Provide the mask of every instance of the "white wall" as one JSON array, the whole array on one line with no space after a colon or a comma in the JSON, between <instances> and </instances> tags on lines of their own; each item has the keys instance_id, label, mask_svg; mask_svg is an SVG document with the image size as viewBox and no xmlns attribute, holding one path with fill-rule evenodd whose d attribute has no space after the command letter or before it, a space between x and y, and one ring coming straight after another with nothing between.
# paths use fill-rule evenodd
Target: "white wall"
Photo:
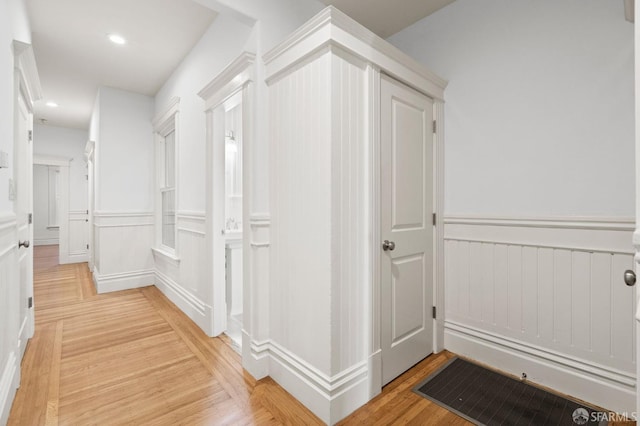
<instances>
[{"instance_id":1,"label":"white wall","mask_svg":"<svg viewBox=\"0 0 640 426\"><path fill-rule=\"evenodd\" d=\"M66 128L44 125L34 124L34 156L42 156L63 158L70 160L69 182L69 211L86 211L87 207L87 181L86 176L87 170L84 155L84 149L88 139L88 134L86 130Z\"/></svg>"},{"instance_id":2,"label":"white wall","mask_svg":"<svg viewBox=\"0 0 640 426\"><path fill-rule=\"evenodd\" d=\"M555 1L459 0L388 39L450 82L446 92L445 127L445 213L520 216L634 216L633 25L624 20L623 1L577 0Z\"/></svg>"},{"instance_id":3,"label":"white wall","mask_svg":"<svg viewBox=\"0 0 640 426\"><path fill-rule=\"evenodd\" d=\"M225 67L239 55L252 29L229 17L220 14L199 41L158 92L155 98L155 115L163 113L173 97L180 97L178 156L178 210L204 212L205 206L204 178L205 172L205 122L204 103L197 93Z\"/></svg>"},{"instance_id":4,"label":"white wall","mask_svg":"<svg viewBox=\"0 0 640 426\"><path fill-rule=\"evenodd\" d=\"M259 28L254 26L255 32L253 41L259 43L261 51L265 52L269 50L295 30L308 19L326 6L317 0L271 0L267 2L251 0L196 0L197 2L228 14L245 20L248 25L252 25L251 21L259 22Z\"/></svg>"},{"instance_id":5,"label":"white wall","mask_svg":"<svg viewBox=\"0 0 640 426\"><path fill-rule=\"evenodd\" d=\"M154 109L154 100L150 97L112 88L102 87L100 91L99 127L100 131L96 154L99 165L99 179L97 191L100 195L96 207L96 211L152 211L154 204L153 191L154 153L151 121Z\"/></svg>"},{"instance_id":6,"label":"white wall","mask_svg":"<svg viewBox=\"0 0 640 426\"><path fill-rule=\"evenodd\" d=\"M99 293L149 285L154 284L153 263L151 248L153 243L154 169L154 156L152 124L154 101L151 97L102 86L97 97L90 126L90 138L95 141L96 207L94 214L94 280Z\"/></svg>"}]
</instances>

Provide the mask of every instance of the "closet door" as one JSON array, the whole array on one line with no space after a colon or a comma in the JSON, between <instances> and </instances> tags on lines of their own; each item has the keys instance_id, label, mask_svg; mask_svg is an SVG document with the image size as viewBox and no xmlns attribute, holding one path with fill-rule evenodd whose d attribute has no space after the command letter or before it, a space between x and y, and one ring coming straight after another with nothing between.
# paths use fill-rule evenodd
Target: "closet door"
<instances>
[{"instance_id":1,"label":"closet door","mask_svg":"<svg viewBox=\"0 0 640 426\"><path fill-rule=\"evenodd\" d=\"M433 100L390 78L383 76L381 82L381 196L380 200L381 246L381 318L382 372L383 385L387 383L433 352L433 322L431 317L433 292L433 228L432 224L433 202Z\"/></svg>"}]
</instances>

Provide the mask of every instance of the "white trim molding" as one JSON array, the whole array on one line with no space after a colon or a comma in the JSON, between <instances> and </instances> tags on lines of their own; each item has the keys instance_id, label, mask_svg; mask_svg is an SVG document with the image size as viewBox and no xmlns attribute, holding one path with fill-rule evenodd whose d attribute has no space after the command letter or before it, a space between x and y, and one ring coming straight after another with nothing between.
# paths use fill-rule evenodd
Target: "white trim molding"
<instances>
[{"instance_id":1,"label":"white trim molding","mask_svg":"<svg viewBox=\"0 0 640 426\"><path fill-rule=\"evenodd\" d=\"M153 270L148 270L132 271L120 273L102 274L96 269L94 269L94 279L98 293L105 293L149 286L154 285L155 281L155 275Z\"/></svg>"},{"instance_id":2,"label":"white trim molding","mask_svg":"<svg viewBox=\"0 0 640 426\"><path fill-rule=\"evenodd\" d=\"M364 405L369 399L369 364L368 360L363 361L331 376L326 375L298 356L272 340L264 341L250 341L251 356L256 359L269 359L269 374L279 383L290 389L293 396L323 419L338 419L346 417L353 411L353 404ZM304 386L299 385L304 382Z\"/></svg>"},{"instance_id":3,"label":"white trim molding","mask_svg":"<svg viewBox=\"0 0 640 426\"><path fill-rule=\"evenodd\" d=\"M635 412L635 320L636 304L635 291L623 283L623 271L634 268L634 251L631 244L635 222L629 218L567 217L532 218L488 216L448 216L444 218L445 272L445 348L453 352L477 360L518 376L525 372L529 380L608 409L623 412Z\"/></svg>"},{"instance_id":4,"label":"white trim molding","mask_svg":"<svg viewBox=\"0 0 640 426\"><path fill-rule=\"evenodd\" d=\"M549 228L597 230L632 231L635 229L635 220L631 218L610 217L612 218L600 217L518 217L496 216L466 215L447 215L444 219L444 224L481 225L516 227Z\"/></svg>"},{"instance_id":5,"label":"white trim molding","mask_svg":"<svg viewBox=\"0 0 640 426\"><path fill-rule=\"evenodd\" d=\"M177 306L192 320L203 330L206 332L211 314L212 308L187 289L180 285L168 275L157 269L155 271L155 285L169 300Z\"/></svg>"},{"instance_id":6,"label":"white trim molding","mask_svg":"<svg viewBox=\"0 0 640 426\"><path fill-rule=\"evenodd\" d=\"M14 65L20 74L20 77L25 88L28 102L33 103L41 99L42 99L42 90L34 53L32 45L21 41L13 40L13 48L15 60L15 64Z\"/></svg>"},{"instance_id":7,"label":"white trim molding","mask_svg":"<svg viewBox=\"0 0 640 426\"><path fill-rule=\"evenodd\" d=\"M205 111L214 108L237 91L248 82L254 80L254 74L253 67L255 60L255 54L250 52L243 52L217 75L214 79L198 92L198 96L205 101Z\"/></svg>"}]
</instances>

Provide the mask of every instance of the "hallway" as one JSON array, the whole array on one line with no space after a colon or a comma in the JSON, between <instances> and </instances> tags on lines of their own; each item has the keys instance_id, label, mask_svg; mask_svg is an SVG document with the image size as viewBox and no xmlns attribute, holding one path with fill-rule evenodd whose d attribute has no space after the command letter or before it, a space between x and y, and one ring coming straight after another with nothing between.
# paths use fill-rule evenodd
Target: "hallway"
<instances>
[{"instance_id":1,"label":"hallway","mask_svg":"<svg viewBox=\"0 0 640 426\"><path fill-rule=\"evenodd\" d=\"M257 382L242 372L239 355L222 339L209 339L158 291L152 287L96 296L86 264L57 265L57 246L35 247L34 283L36 306L36 332L27 349L23 363L24 376L10 415L9 425L62 424L209 424L213 423L240 424L254 423L265 424L289 421L315 425L319 421L271 380Z\"/></svg>"},{"instance_id":2,"label":"hallway","mask_svg":"<svg viewBox=\"0 0 640 426\"><path fill-rule=\"evenodd\" d=\"M105 424L322 424L317 418L269 378L257 381L242 370L240 357L232 348L227 337L209 338L153 286L97 296L86 264L57 265L57 246L40 246L34 248L34 277L36 332L29 344L22 364L23 372L22 382L11 411L8 425ZM452 355L446 352L431 357L400 377L385 388L382 394L348 418L343 423L389 424L395 422L466 424L464 420L411 392L412 387L425 376L448 360Z\"/></svg>"}]
</instances>

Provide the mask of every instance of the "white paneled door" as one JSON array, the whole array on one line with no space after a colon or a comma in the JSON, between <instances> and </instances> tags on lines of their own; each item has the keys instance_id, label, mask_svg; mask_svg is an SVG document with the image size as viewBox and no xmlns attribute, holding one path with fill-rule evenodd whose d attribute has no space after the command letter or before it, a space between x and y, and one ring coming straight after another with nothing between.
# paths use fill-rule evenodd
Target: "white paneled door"
<instances>
[{"instance_id":1,"label":"white paneled door","mask_svg":"<svg viewBox=\"0 0 640 426\"><path fill-rule=\"evenodd\" d=\"M14 205L18 230L18 250L20 291L19 308L19 329L18 340L21 357L24 353L28 339L33 336L34 326L34 315L31 302L33 297L33 244L33 227L30 215L32 211L32 159L31 114L23 96L19 94L17 100L15 119L16 132L15 137L15 165L14 184L15 196Z\"/></svg>"},{"instance_id":2,"label":"white paneled door","mask_svg":"<svg viewBox=\"0 0 640 426\"><path fill-rule=\"evenodd\" d=\"M433 101L425 96L394 80L384 76L381 80L381 208L380 215L381 233L381 320L382 376L384 385L433 352L433 322L431 317L433 293L433 228L432 223L433 201Z\"/></svg>"}]
</instances>

